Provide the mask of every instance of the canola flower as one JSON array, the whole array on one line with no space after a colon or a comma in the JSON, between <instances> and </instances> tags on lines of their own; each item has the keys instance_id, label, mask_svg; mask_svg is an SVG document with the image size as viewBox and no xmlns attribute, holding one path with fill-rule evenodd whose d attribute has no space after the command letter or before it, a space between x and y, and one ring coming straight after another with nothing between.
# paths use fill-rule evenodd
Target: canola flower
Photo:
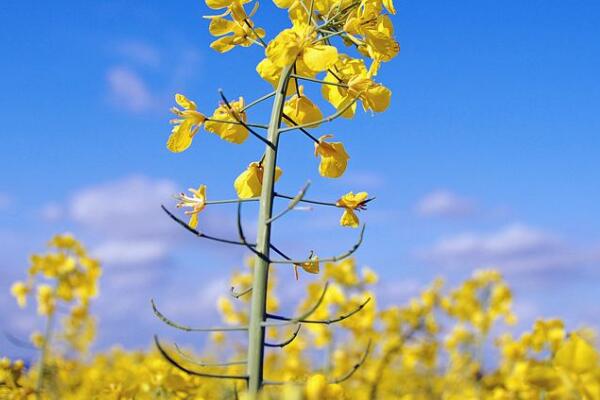
<instances>
[{"instance_id":1,"label":"canola flower","mask_svg":"<svg viewBox=\"0 0 600 400\"><path fill-rule=\"evenodd\" d=\"M378 278L373 270L358 267L353 258L337 263L325 263L322 274L307 286L305 299L298 307L298 314L312 307L328 281L328 289L313 318L335 319L351 308L351 303L369 296L374 298L362 311L346 319L342 326L305 324L295 338L279 352L268 353L265 362L270 371L269 379L289 382L281 386L268 386L261 394L261 399L436 399L440 398L459 399L536 399L543 398L596 400L600 395L600 355L595 344L595 336L588 330L569 331L560 319L538 319L529 330L515 337L505 329L516 320L512 308L513 296L502 276L495 270L476 271L472 276L455 287L448 289L440 278L406 303L379 307L373 287ZM144 352L115 349L94 355L89 361L68 358L53 350L47 361L52 367L46 372L48 398L72 399L93 398L104 399L127 398L250 398L242 381L235 383L189 375L177 369L153 349ZM34 399L38 367L27 368L23 360L0 358L0 399ZM179 358L190 368L197 368L196 362L209 363L227 352L231 360L238 360L245 355L243 351L223 352L238 339L217 335L201 355L190 349L180 348ZM246 293L237 300L231 297L220 297L216 303L225 323L234 325L247 322L250 296ZM230 282L234 288L244 288L251 283L255 260L250 258L247 268L233 273ZM288 284L272 276L268 288L270 302L267 307L269 313L275 313L281 308L277 293ZM353 374L353 378L337 384L331 379L353 368L370 339L372 344L369 356ZM243 365L232 364L224 367L210 366L201 367L204 372L236 374L243 372ZM278 332L270 329L267 340L274 343L287 341L294 333L294 329ZM483 345L494 347L497 352L480 352ZM315 355L315 351L324 355L327 367Z\"/></svg>"}]
</instances>

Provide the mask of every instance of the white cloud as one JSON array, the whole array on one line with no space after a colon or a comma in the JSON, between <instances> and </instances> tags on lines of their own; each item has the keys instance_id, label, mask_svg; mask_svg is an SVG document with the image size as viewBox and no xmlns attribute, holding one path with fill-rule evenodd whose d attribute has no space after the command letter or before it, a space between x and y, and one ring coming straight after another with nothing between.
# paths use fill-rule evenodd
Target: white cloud
<instances>
[{"instance_id":1,"label":"white cloud","mask_svg":"<svg viewBox=\"0 0 600 400\"><path fill-rule=\"evenodd\" d=\"M467 267L492 265L505 270L520 271L545 270L549 269L568 268L575 269L586 263L600 260L600 255L597 250L588 248L582 249L571 246L556 235L521 224L512 224L494 232L488 233L465 233L441 239L430 247L419 251L418 256L440 265L459 266Z\"/></svg>"},{"instance_id":2,"label":"white cloud","mask_svg":"<svg viewBox=\"0 0 600 400\"><path fill-rule=\"evenodd\" d=\"M109 69L106 76L110 98L117 106L128 111L136 113L147 111L153 108L155 104L155 100L143 79L138 74L128 67L120 66L116 66Z\"/></svg>"},{"instance_id":3,"label":"white cloud","mask_svg":"<svg viewBox=\"0 0 600 400\"><path fill-rule=\"evenodd\" d=\"M137 264L142 264L156 261L167 257L169 250L169 245L165 241L157 239L151 240L130 240L108 241L96 246L92 251L93 256L97 257L101 261L105 263L124 265Z\"/></svg>"},{"instance_id":4,"label":"white cloud","mask_svg":"<svg viewBox=\"0 0 600 400\"><path fill-rule=\"evenodd\" d=\"M50 203L43 206L39 212L42 219L48 222L54 222L60 220L64 215L64 211L62 207L58 204L54 203Z\"/></svg>"},{"instance_id":5,"label":"white cloud","mask_svg":"<svg viewBox=\"0 0 600 400\"><path fill-rule=\"evenodd\" d=\"M159 66L161 59L160 53L158 49L148 43L138 40L126 40L117 44L115 50L120 56L143 66L155 67Z\"/></svg>"},{"instance_id":6,"label":"white cloud","mask_svg":"<svg viewBox=\"0 0 600 400\"><path fill-rule=\"evenodd\" d=\"M459 217L471 214L474 210L474 205L471 200L460 196L450 191L444 190L437 190L426 195L417 203L415 209L421 215L427 217L433 217L437 216L446 217Z\"/></svg>"},{"instance_id":7,"label":"white cloud","mask_svg":"<svg viewBox=\"0 0 600 400\"><path fill-rule=\"evenodd\" d=\"M144 176L134 175L114 181L85 188L77 192L71 199L69 206L69 214L72 219L89 229L119 237L154 237L172 233L175 226L164 214L160 208L161 204L171 202L173 194L177 193L177 186L170 180L159 179L155 180Z\"/></svg>"}]
</instances>

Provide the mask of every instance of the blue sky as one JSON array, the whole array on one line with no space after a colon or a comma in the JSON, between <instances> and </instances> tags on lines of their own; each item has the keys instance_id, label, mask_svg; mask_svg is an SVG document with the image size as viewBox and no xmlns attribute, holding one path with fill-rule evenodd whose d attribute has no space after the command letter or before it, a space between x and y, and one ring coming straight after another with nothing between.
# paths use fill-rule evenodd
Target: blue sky
<instances>
[{"instance_id":1,"label":"blue sky","mask_svg":"<svg viewBox=\"0 0 600 400\"><path fill-rule=\"evenodd\" d=\"M600 166L598 133L600 126L600 83L599 2L591 1L428 2L397 2L396 35L402 47L400 55L382 69L379 79L394 92L389 111L380 115L361 114L352 122L342 121L317 129L316 134L332 133L345 144L352 158L346 176L334 181L319 177L311 143L301 135L289 134L282 145L280 190L295 193L309 177L313 181L310 198L334 199L350 190L366 190L378 198L361 218L368 224L366 243L356 257L360 265L370 265L384 278L379 288L385 304L402 301L439 274L455 283L483 265L499 268L515 288L517 311L523 315L524 325L537 315L562 316L573 328L600 318L598 286L600 255ZM206 182L210 198L232 198L232 180L261 154L261 144L253 141L236 147L202 131L184 154L171 154L165 149L173 93L181 92L196 100L200 109L211 113L218 101L217 88L223 88L229 97L256 98L270 89L253 70L264 54L257 46L219 55L208 47L207 8L199 1L92 2L58 1L33 6L7 0L0 11L1 86L0 213L0 327L24 336L36 325L35 319L18 312L7 292L10 283L24 274L29 252L41 250L50 234L69 230L82 238L93 252L104 259L103 295L96 306L101 321L100 348L118 341L128 346L146 346L153 331L163 332L148 311L148 297L160 299L175 315L191 322L214 318L214 298L227 290L227 273L242 263L244 253L189 238L163 217L157 207L174 193ZM299 257L311 248L324 255L346 249L357 233L337 227L338 211L318 210L295 214L276 227L277 242ZM205 230L235 236L232 209L226 206L208 210L200 221ZM270 34L286 27L285 13L264 1L254 21ZM290 301L301 292L302 283L291 282ZM0 338L0 347L15 355L21 353ZM246 208L250 232L256 209ZM267 107L252 116L265 122Z\"/></svg>"}]
</instances>

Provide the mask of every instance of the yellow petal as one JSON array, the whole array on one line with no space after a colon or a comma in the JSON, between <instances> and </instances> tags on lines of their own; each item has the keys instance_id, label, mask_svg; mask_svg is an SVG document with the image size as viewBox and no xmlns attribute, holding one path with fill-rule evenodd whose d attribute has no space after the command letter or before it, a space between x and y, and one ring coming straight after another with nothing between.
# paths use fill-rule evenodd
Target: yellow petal
<instances>
[{"instance_id":1,"label":"yellow petal","mask_svg":"<svg viewBox=\"0 0 600 400\"><path fill-rule=\"evenodd\" d=\"M167 144L167 148L172 152L182 152L189 148L192 142L193 137L197 131L197 129L192 129L192 124L188 121L184 121L179 125L173 126L172 132L168 139Z\"/></svg>"},{"instance_id":2,"label":"yellow petal","mask_svg":"<svg viewBox=\"0 0 600 400\"><path fill-rule=\"evenodd\" d=\"M196 229L198 225L198 213L193 213L190 217L190 219L188 223L189 227Z\"/></svg>"},{"instance_id":3,"label":"yellow petal","mask_svg":"<svg viewBox=\"0 0 600 400\"><path fill-rule=\"evenodd\" d=\"M229 51L235 47L235 46L232 42L232 37L230 36L226 36L218 39L212 42L210 45L211 48L221 53L224 53Z\"/></svg>"},{"instance_id":4,"label":"yellow petal","mask_svg":"<svg viewBox=\"0 0 600 400\"><path fill-rule=\"evenodd\" d=\"M391 91L387 88L381 85L376 85L368 90L363 99L363 107L367 110L372 110L376 112L381 112L385 111L388 107L390 103L391 97Z\"/></svg>"},{"instance_id":5,"label":"yellow petal","mask_svg":"<svg viewBox=\"0 0 600 400\"><path fill-rule=\"evenodd\" d=\"M196 106L195 102L190 100L185 96L182 94L180 94L179 93L175 95L175 99L176 103L180 105L182 107L187 110L196 110Z\"/></svg>"},{"instance_id":6,"label":"yellow petal","mask_svg":"<svg viewBox=\"0 0 600 400\"><path fill-rule=\"evenodd\" d=\"M304 49L303 54L303 60L310 69L317 72L324 71L336 63L338 56L337 50L334 46L324 45L314 45Z\"/></svg>"},{"instance_id":7,"label":"yellow petal","mask_svg":"<svg viewBox=\"0 0 600 400\"><path fill-rule=\"evenodd\" d=\"M247 170L241 173L236 179L234 183L234 188L235 188L239 198L245 199L246 198L258 197L260 195L262 187L262 169L259 170L258 163L251 163Z\"/></svg>"},{"instance_id":8,"label":"yellow petal","mask_svg":"<svg viewBox=\"0 0 600 400\"><path fill-rule=\"evenodd\" d=\"M214 17L216 18L212 18L209 27L209 32L214 36L221 36L229 33L234 31L235 27L235 23L231 21L224 18L218 17Z\"/></svg>"},{"instance_id":9,"label":"yellow petal","mask_svg":"<svg viewBox=\"0 0 600 400\"><path fill-rule=\"evenodd\" d=\"M205 0L206 5L210 8L215 9L219 9L228 7L234 2L231 0Z\"/></svg>"},{"instance_id":10,"label":"yellow petal","mask_svg":"<svg viewBox=\"0 0 600 400\"><path fill-rule=\"evenodd\" d=\"M575 373L580 374L593 370L598 367L598 363L600 359L599 355L595 348L577 334L573 333L566 342L564 342L558 350L554 358L555 364Z\"/></svg>"},{"instance_id":11,"label":"yellow petal","mask_svg":"<svg viewBox=\"0 0 600 400\"><path fill-rule=\"evenodd\" d=\"M340 220L340 225L342 226L356 228L359 226L359 220L355 213L351 210L346 208Z\"/></svg>"}]
</instances>

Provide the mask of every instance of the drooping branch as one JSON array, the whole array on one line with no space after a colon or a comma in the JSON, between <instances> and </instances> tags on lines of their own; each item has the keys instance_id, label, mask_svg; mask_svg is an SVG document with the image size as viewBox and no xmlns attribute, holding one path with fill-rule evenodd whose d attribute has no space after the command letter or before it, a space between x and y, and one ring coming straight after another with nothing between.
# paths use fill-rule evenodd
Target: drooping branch
<instances>
[{"instance_id":1,"label":"drooping branch","mask_svg":"<svg viewBox=\"0 0 600 400\"><path fill-rule=\"evenodd\" d=\"M362 365L365 362L370 350L371 344L371 340L368 341L365 351L362 356L360 360L355 364L353 365L351 369L341 376L337 378L330 382L330 383L337 384L341 383L349 379Z\"/></svg>"},{"instance_id":2,"label":"drooping branch","mask_svg":"<svg viewBox=\"0 0 600 400\"><path fill-rule=\"evenodd\" d=\"M278 343L271 343L265 342L265 346L268 347L278 347L282 348L293 342L298 335L302 325L298 324L296 329L295 331L290 338L282 342Z\"/></svg>"},{"instance_id":3,"label":"drooping branch","mask_svg":"<svg viewBox=\"0 0 600 400\"><path fill-rule=\"evenodd\" d=\"M280 132L285 132L290 131L296 129L306 128L310 128L315 127L324 123L330 122L341 116L343 114L355 104L359 97L356 97L345 106L333 114L320 120L306 123L285 128L280 128Z\"/></svg>"},{"instance_id":4,"label":"drooping branch","mask_svg":"<svg viewBox=\"0 0 600 400\"><path fill-rule=\"evenodd\" d=\"M335 262L340 261L350 256L359 248L362 243L365 229L366 225L363 225L360 232L359 237L356 243L347 251L339 255L327 258L320 258L319 261L322 262ZM271 260L270 262L273 264L303 264L313 262L316 260L307 259L305 260L289 260Z\"/></svg>"},{"instance_id":5,"label":"drooping branch","mask_svg":"<svg viewBox=\"0 0 600 400\"><path fill-rule=\"evenodd\" d=\"M337 384L342 383L347 380L363 365L367 358L370 351L371 343L370 339L365 350L365 351L358 362L353 365L348 371L339 377L328 381L329 384ZM285 385L289 384L305 386L306 382L298 382L276 381L272 381L268 380L263 382L264 385Z\"/></svg>"},{"instance_id":6,"label":"drooping branch","mask_svg":"<svg viewBox=\"0 0 600 400\"><path fill-rule=\"evenodd\" d=\"M369 297L356 308L349 313L343 314L337 317L332 319L320 320L315 320L303 319L297 320L286 317L275 315L269 315L269 318L279 320L284 322L277 322L263 323L264 326L272 327L277 326L283 326L295 323L318 324L330 325L335 323L340 322L350 317L359 312L370 302L371 298Z\"/></svg>"},{"instance_id":7,"label":"drooping branch","mask_svg":"<svg viewBox=\"0 0 600 400\"><path fill-rule=\"evenodd\" d=\"M223 243L237 245L244 245L253 246L253 244L250 244L232 240L215 237L216 236L207 235L189 226L187 223L176 216L171 212L163 205L160 206L166 214L172 219L187 230L192 233L198 237Z\"/></svg>"},{"instance_id":8,"label":"drooping branch","mask_svg":"<svg viewBox=\"0 0 600 400\"><path fill-rule=\"evenodd\" d=\"M286 209L285 209L278 214L272 217L265 222L269 224L280 218L295 208L295 207L304 197L311 183L309 180L298 193L294 198L292 198Z\"/></svg>"},{"instance_id":9,"label":"drooping branch","mask_svg":"<svg viewBox=\"0 0 600 400\"><path fill-rule=\"evenodd\" d=\"M39 349L28 341L19 338L6 331L3 332L3 333L6 339L12 344L17 347L29 350L37 350Z\"/></svg>"},{"instance_id":10,"label":"drooping branch","mask_svg":"<svg viewBox=\"0 0 600 400\"><path fill-rule=\"evenodd\" d=\"M217 363L199 361L195 359L190 355L186 353L181 349L177 343L174 343L174 346L177 352L188 362L195 365L202 367L218 367L225 366L240 365L244 365L248 362L245 360L234 361L224 362L215 362Z\"/></svg>"},{"instance_id":11,"label":"drooping branch","mask_svg":"<svg viewBox=\"0 0 600 400\"><path fill-rule=\"evenodd\" d=\"M299 124L292 119L291 117L284 113L282 113L282 117L292 124L293 126L298 127L299 130L314 142L318 144L320 142L319 141L316 137L309 133L306 129L299 127Z\"/></svg>"},{"instance_id":12,"label":"drooping branch","mask_svg":"<svg viewBox=\"0 0 600 400\"><path fill-rule=\"evenodd\" d=\"M228 124L244 126L247 130L249 127L263 129L268 129L268 126L263 124L257 124L241 122L237 120L235 121L223 120L211 118L207 118L206 121L216 122L217 123Z\"/></svg>"},{"instance_id":13,"label":"drooping branch","mask_svg":"<svg viewBox=\"0 0 600 400\"><path fill-rule=\"evenodd\" d=\"M221 374L205 373L191 370L183 366L179 363L164 349L159 340L157 335L154 335L154 341L157 348L161 354L171 365L180 370L188 374L196 376L208 378L225 379L232 379L247 380L249 376L245 375L227 375Z\"/></svg>"},{"instance_id":14,"label":"drooping branch","mask_svg":"<svg viewBox=\"0 0 600 400\"><path fill-rule=\"evenodd\" d=\"M262 136L255 131L245 122L238 117L236 113L231 106L229 102L225 96L222 89L219 89L219 93L222 99L229 110L232 111L231 114L236 120L238 122L245 128L254 136L273 149L275 148L275 145L267 139ZM268 130L268 125L267 128Z\"/></svg>"},{"instance_id":15,"label":"drooping branch","mask_svg":"<svg viewBox=\"0 0 600 400\"><path fill-rule=\"evenodd\" d=\"M248 248L252 252L260 258L265 261L270 263L269 258L264 254L255 249L255 246L248 243L245 236L242 225L241 215L241 211L242 203L238 203L237 216L237 222L238 234L240 238L242 244Z\"/></svg>"},{"instance_id":16,"label":"drooping branch","mask_svg":"<svg viewBox=\"0 0 600 400\"><path fill-rule=\"evenodd\" d=\"M249 328L246 326L230 326L218 327L196 328L191 327L177 323L168 318L162 313L158 309L153 299L151 299L151 303L154 314L162 321L166 324L177 329L182 330L188 332L209 332L232 331L245 331Z\"/></svg>"},{"instance_id":17,"label":"drooping branch","mask_svg":"<svg viewBox=\"0 0 600 400\"><path fill-rule=\"evenodd\" d=\"M278 320L287 321L285 325L294 324L306 321L306 319L315 312L322 303L324 299L327 292L329 286L329 282L326 282L320 295L316 303L312 307L302 314L300 316L291 318L287 317L280 316L268 313L265 314L266 318L270 319L274 319ZM263 322L263 326L274 326L267 322Z\"/></svg>"}]
</instances>

